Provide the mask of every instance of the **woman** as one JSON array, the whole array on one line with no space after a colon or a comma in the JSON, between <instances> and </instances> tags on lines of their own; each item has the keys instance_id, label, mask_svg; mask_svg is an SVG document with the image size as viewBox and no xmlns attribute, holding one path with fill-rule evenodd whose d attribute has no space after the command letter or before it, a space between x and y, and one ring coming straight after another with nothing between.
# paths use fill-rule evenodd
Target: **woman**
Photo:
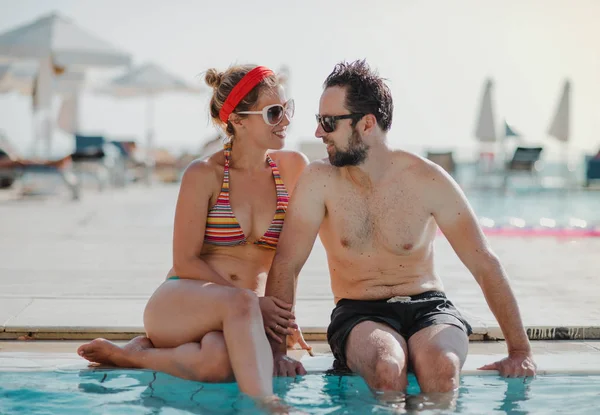
<instances>
[{"instance_id":1,"label":"woman","mask_svg":"<svg viewBox=\"0 0 600 415\"><path fill-rule=\"evenodd\" d=\"M223 129L229 138L224 150L214 154L206 160L193 162L186 170L183 176L175 214L173 253L173 266L166 281L157 289L147 304L144 315L144 326L148 337L140 337L121 348L103 339L97 339L79 348L78 353L89 361L156 370L191 380L216 382L236 379L241 391L251 396L263 398L272 396L273 360L261 314L262 309L269 334L293 334L287 329L294 317L289 310L291 306L270 297L263 298L267 277L284 219L289 195L308 160L300 153L289 151L268 151L283 148L287 127L294 112L294 103L286 98L282 87L273 72L264 67L235 66L222 73L212 69L207 72L205 81L214 90L210 105L210 113L214 122Z\"/></svg>"}]
</instances>

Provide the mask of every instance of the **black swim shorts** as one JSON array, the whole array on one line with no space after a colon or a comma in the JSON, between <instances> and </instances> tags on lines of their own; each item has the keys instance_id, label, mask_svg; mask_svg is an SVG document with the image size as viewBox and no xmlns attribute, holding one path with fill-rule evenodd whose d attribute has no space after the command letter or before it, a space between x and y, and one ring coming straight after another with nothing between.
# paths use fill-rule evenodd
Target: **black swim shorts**
<instances>
[{"instance_id":1,"label":"black swim shorts","mask_svg":"<svg viewBox=\"0 0 600 415\"><path fill-rule=\"evenodd\" d=\"M412 335L425 328L433 325L444 324L452 325L461 329L469 336L472 332L471 327L452 303L448 300L443 292L431 291L416 295L378 300L357 300L343 299L339 300L331 315L331 321L327 333L327 339L336 360L333 368L346 369L345 345L349 334L356 325L364 321L380 322L388 325L404 337L407 341Z\"/></svg>"}]
</instances>

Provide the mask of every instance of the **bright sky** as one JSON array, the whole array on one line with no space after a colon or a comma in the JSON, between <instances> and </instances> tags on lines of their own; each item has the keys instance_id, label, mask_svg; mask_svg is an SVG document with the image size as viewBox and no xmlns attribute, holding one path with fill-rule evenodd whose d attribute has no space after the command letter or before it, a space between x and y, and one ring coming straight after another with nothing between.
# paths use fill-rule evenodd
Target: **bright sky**
<instances>
[{"instance_id":1,"label":"bright sky","mask_svg":"<svg viewBox=\"0 0 600 415\"><path fill-rule=\"evenodd\" d=\"M0 33L53 11L72 19L80 26L132 54L135 64L154 62L190 81L200 83L199 75L209 67L224 69L231 63L255 63L269 66L276 70L285 64L291 68L290 94L296 99L296 113L286 146L295 149L299 141L312 138L322 83L337 61L364 58L389 80L395 102L394 122L389 138L393 146L420 152L425 148L455 148L468 156L475 145L474 136L475 123L484 81L489 76L495 80L495 110L499 133L504 117L523 135L526 143L544 143L551 154L558 154L559 147L546 133L556 109L564 80L572 79L572 152L597 150L600 144L600 2L593 0L437 0L388 0L285 1L237 0L205 2L182 0L96 0L0 0ZM208 94L198 97L169 95L157 100L155 123L157 144L175 149L197 149L213 132L207 116ZM83 133L103 133L114 136L133 136L143 141L145 108L143 100L123 101L86 94L81 103ZM30 102L25 96L0 96L0 127L23 150L31 140Z\"/></svg>"}]
</instances>

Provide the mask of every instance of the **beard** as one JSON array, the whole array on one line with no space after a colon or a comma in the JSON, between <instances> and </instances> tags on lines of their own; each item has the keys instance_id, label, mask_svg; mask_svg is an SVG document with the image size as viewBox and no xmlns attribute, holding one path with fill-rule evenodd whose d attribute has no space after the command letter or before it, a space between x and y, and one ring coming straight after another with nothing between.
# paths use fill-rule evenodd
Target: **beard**
<instances>
[{"instance_id":1,"label":"beard","mask_svg":"<svg viewBox=\"0 0 600 415\"><path fill-rule=\"evenodd\" d=\"M369 146L364 143L356 130L354 130L348 141L348 149L344 151L340 150L334 143L334 150L332 153L328 154L331 165L338 167L351 166L355 166L361 164L366 159Z\"/></svg>"}]
</instances>

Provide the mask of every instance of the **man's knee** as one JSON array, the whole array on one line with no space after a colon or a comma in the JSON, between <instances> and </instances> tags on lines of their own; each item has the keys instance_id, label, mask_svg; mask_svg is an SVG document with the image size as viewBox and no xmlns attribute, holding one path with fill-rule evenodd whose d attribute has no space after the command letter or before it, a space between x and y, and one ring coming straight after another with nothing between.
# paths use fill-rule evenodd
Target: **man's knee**
<instances>
[{"instance_id":1,"label":"man's knee","mask_svg":"<svg viewBox=\"0 0 600 415\"><path fill-rule=\"evenodd\" d=\"M204 336L200 344L200 350L199 357L191 366L191 370L192 380L203 382L219 383L224 382L229 382L233 380L233 371L222 332L210 332Z\"/></svg>"},{"instance_id":2,"label":"man's knee","mask_svg":"<svg viewBox=\"0 0 600 415\"><path fill-rule=\"evenodd\" d=\"M406 367L405 362L392 357L384 359L379 359L374 366L373 372L369 383L372 388L377 390L400 391L406 390L408 381L407 380Z\"/></svg>"},{"instance_id":3,"label":"man's knee","mask_svg":"<svg viewBox=\"0 0 600 415\"><path fill-rule=\"evenodd\" d=\"M230 296L228 307L229 307L229 315L238 318L253 318L261 315L258 297L255 293L250 290L244 289L235 289Z\"/></svg>"},{"instance_id":4,"label":"man's knee","mask_svg":"<svg viewBox=\"0 0 600 415\"><path fill-rule=\"evenodd\" d=\"M449 392L459 388L459 376L461 368L461 362L456 353L449 351L441 351L439 352L433 352L428 355L422 355L415 359L414 363L420 387L425 392Z\"/></svg>"}]
</instances>

